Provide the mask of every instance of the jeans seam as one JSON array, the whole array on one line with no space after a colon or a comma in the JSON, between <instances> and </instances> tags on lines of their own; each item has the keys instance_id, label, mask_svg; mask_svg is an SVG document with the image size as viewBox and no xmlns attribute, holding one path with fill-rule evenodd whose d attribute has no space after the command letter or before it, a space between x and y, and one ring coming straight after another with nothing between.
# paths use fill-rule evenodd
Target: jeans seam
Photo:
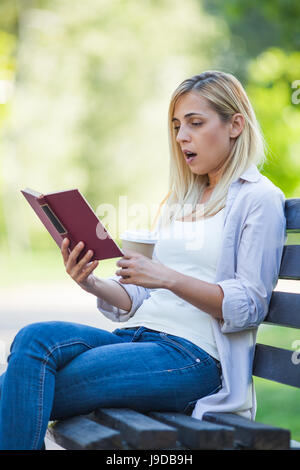
<instances>
[{"instance_id":1,"label":"jeans seam","mask_svg":"<svg viewBox=\"0 0 300 470\"><path fill-rule=\"evenodd\" d=\"M62 343L57 344L51 347L42 361L41 370L39 381L39 390L38 411L37 428L33 442L33 449L35 449L39 440L41 431L43 416L43 410L44 388L45 372L47 363L51 354L57 349L61 347L70 346L77 344L82 344L90 349L94 348L82 340L73 340L72 342Z\"/></svg>"}]
</instances>

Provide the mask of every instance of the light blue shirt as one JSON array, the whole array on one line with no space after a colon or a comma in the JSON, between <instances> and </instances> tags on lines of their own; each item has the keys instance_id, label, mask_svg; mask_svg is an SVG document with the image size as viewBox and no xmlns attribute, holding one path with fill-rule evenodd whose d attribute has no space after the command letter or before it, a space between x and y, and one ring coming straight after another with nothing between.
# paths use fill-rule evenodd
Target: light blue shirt
<instances>
[{"instance_id":1,"label":"light blue shirt","mask_svg":"<svg viewBox=\"0 0 300 470\"><path fill-rule=\"evenodd\" d=\"M261 173L253 163L238 179L232 182L228 190L225 208L223 234L221 253L217 267L215 283L222 288L224 295L222 306L223 322L212 318L213 329L222 367L222 387L218 393L198 399L192 415L200 420L205 412L234 412L253 419L256 413L256 400L252 377L252 366L258 325L264 320L267 313L272 292L277 284L283 248L286 240L286 221L284 212L285 198L283 192ZM131 284L120 284L126 290L132 301L132 306L129 312L111 305L97 297L97 308L114 322L126 322L136 311L145 299L149 297L151 289ZM118 283L119 276L109 277Z\"/></svg>"}]
</instances>

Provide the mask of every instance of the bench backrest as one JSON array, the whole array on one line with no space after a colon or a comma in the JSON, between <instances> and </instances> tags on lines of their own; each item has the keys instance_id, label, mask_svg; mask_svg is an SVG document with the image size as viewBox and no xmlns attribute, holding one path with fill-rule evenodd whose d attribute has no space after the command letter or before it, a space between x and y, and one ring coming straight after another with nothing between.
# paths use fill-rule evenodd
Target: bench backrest
<instances>
[{"instance_id":1,"label":"bench backrest","mask_svg":"<svg viewBox=\"0 0 300 470\"><path fill-rule=\"evenodd\" d=\"M289 350L257 343L256 347L253 368L253 375L288 385L300 388L300 352L296 350ZM272 295L268 313L264 323L300 329L300 294L274 291ZM286 244L284 247L279 275L279 279L300 280L300 244ZM300 239L300 198L294 199L287 199L285 205L285 212L287 223L287 233L299 233Z\"/></svg>"}]
</instances>

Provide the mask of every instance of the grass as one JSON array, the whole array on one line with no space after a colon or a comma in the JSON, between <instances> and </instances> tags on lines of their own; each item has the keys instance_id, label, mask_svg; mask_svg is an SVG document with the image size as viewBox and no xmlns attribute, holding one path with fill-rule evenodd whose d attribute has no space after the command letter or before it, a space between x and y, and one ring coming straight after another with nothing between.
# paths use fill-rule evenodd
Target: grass
<instances>
[{"instance_id":1,"label":"grass","mask_svg":"<svg viewBox=\"0 0 300 470\"><path fill-rule=\"evenodd\" d=\"M299 418L300 406L300 393L299 389L269 381L261 378L254 377L257 400L257 408L256 421L258 422L288 429L291 431L291 438L300 442L300 422Z\"/></svg>"},{"instance_id":2,"label":"grass","mask_svg":"<svg viewBox=\"0 0 300 470\"><path fill-rule=\"evenodd\" d=\"M56 250L37 253L26 253L9 257L6 254L0 253L0 282L1 287L17 285L23 284L29 282L43 283L48 282L69 282L69 276L66 272L60 252ZM300 390L293 387L283 385L255 377L254 380L256 390L258 407L257 410L256 421L276 426L290 429L293 439L300 441ZM257 341L262 343L276 346L292 350L292 345L295 340L300 340L300 334L299 330L269 325L261 325L258 332ZM99 277L108 277L115 274L117 258L110 260L104 260L100 262L94 273Z\"/></svg>"},{"instance_id":3,"label":"grass","mask_svg":"<svg viewBox=\"0 0 300 470\"><path fill-rule=\"evenodd\" d=\"M280 427L286 428L291 430L291 438L300 441L300 422L299 418L300 412L300 390L294 387L276 383L262 378L254 377L254 381L257 399L257 408L256 421ZM270 325L261 325L258 331L257 342L286 349L293 350L293 342L300 339L300 334L299 330L295 329ZM300 371L300 363L298 366Z\"/></svg>"}]
</instances>

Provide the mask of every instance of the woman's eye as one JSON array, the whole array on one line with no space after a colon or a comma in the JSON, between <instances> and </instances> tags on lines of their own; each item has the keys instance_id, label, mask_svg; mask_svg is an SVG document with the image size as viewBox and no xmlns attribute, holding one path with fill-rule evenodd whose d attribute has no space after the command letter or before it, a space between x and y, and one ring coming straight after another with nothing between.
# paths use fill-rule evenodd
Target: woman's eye
<instances>
[{"instance_id":1,"label":"woman's eye","mask_svg":"<svg viewBox=\"0 0 300 470\"><path fill-rule=\"evenodd\" d=\"M202 122L195 122L191 123L193 126L199 126L203 124ZM180 128L180 126L175 126L173 127L174 131L178 131Z\"/></svg>"}]
</instances>

